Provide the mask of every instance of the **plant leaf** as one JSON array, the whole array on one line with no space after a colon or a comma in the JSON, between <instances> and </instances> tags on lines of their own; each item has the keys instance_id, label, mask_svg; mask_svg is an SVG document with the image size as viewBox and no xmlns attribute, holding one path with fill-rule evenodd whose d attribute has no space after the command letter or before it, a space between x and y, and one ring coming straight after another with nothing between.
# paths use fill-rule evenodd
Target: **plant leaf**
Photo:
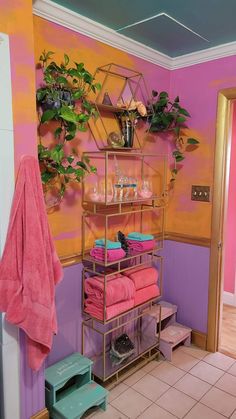
<instances>
[{"instance_id":1,"label":"plant leaf","mask_svg":"<svg viewBox=\"0 0 236 419\"><path fill-rule=\"evenodd\" d=\"M41 119L41 123L43 123L47 122L51 120L56 116L57 112L54 110L48 109L50 110L47 110L42 114Z\"/></svg>"},{"instance_id":2,"label":"plant leaf","mask_svg":"<svg viewBox=\"0 0 236 419\"><path fill-rule=\"evenodd\" d=\"M190 117L191 116L187 110L183 108L179 107L178 112L180 113L178 114L184 115L188 117Z\"/></svg>"},{"instance_id":3,"label":"plant leaf","mask_svg":"<svg viewBox=\"0 0 236 419\"><path fill-rule=\"evenodd\" d=\"M74 157L73 156L69 156L68 155L67 160L70 164L74 161Z\"/></svg>"},{"instance_id":4,"label":"plant leaf","mask_svg":"<svg viewBox=\"0 0 236 419\"><path fill-rule=\"evenodd\" d=\"M183 116L179 116L176 118L176 122L179 123L184 123L186 120L187 119Z\"/></svg>"},{"instance_id":5,"label":"plant leaf","mask_svg":"<svg viewBox=\"0 0 236 419\"><path fill-rule=\"evenodd\" d=\"M193 138L188 138L187 141L188 144L199 144L199 141Z\"/></svg>"},{"instance_id":6,"label":"plant leaf","mask_svg":"<svg viewBox=\"0 0 236 419\"><path fill-rule=\"evenodd\" d=\"M68 106L62 106L60 110L59 110L61 118L65 120L66 121L76 123L76 120L77 116L75 112Z\"/></svg>"},{"instance_id":7,"label":"plant leaf","mask_svg":"<svg viewBox=\"0 0 236 419\"><path fill-rule=\"evenodd\" d=\"M58 139L59 138L62 131L62 128L60 127L58 127L54 132L55 139L56 137Z\"/></svg>"},{"instance_id":8,"label":"plant leaf","mask_svg":"<svg viewBox=\"0 0 236 419\"><path fill-rule=\"evenodd\" d=\"M75 170L72 166L68 166L65 171L66 174L72 174L76 172L76 168Z\"/></svg>"},{"instance_id":9,"label":"plant leaf","mask_svg":"<svg viewBox=\"0 0 236 419\"><path fill-rule=\"evenodd\" d=\"M64 54L64 65L67 66L70 60L69 59L68 55L66 54Z\"/></svg>"},{"instance_id":10,"label":"plant leaf","mask_svg":"<svg viewBox=\"0 0 236 419\"><path fill-rule=\"evenodd\" d=\"M41 179L43 184L45 184L51 179L55 176L52 174L54 173L45 171L41 173Z\"/></svg>"}]
</instances>

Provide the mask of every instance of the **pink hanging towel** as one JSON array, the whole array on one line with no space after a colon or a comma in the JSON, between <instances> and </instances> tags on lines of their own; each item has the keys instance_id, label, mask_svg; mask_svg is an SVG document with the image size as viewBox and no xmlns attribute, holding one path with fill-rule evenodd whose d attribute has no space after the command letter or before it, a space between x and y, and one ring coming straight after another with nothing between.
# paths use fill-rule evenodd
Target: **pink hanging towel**
<instances>
[{"instance_id":1,"label":"pink hanging towel","mask_svg":"<svg viewBox=\"0 0 236 419\"><path fill-rule=\"evenodd\" d=\"M21 161L14 194L6 242L0 266L0 310L6 313L6 320L24 330L27 336L29 366L34 370L38 370L51 349L53 334L57 332L57 326L55 306L55 285L62 279L62 268L55 250L48 223L44 200L39 168L37 159L31 156L24 156Z\"/></svg>"}]
</instances>

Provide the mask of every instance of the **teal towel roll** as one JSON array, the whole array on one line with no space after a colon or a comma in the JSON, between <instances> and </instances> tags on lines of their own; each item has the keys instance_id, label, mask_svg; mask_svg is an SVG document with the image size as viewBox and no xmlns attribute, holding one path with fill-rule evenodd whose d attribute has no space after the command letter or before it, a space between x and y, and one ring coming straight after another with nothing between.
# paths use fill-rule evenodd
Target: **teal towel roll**
<instances>
[{"instance_id":1,"label":"teal towel roll","mask_svg":"<svg viewBox=\"0 0 236 419\"><path fill-rule=\"evenodd\" d=\"M119 241L115 242L113 241L107 240L107 249L120 249L121 247L121 243ZM101 239L99 239L95 240L95 246L98 247L104 247L105 249L105 239L103 238Z\"/></svg>"},{"instance_id":2,"label":"teal towel roll","mask_svg":"<svg viewBox=\"0 0 236 419\"><path fill-rule=\"evenodd\" d=\"M133 240L140 241L144 241L153 240L154 238L154 236L150 234L145 234L138 232L132 232L128 234L128 239Z\"/></svg>"}]
</instances>

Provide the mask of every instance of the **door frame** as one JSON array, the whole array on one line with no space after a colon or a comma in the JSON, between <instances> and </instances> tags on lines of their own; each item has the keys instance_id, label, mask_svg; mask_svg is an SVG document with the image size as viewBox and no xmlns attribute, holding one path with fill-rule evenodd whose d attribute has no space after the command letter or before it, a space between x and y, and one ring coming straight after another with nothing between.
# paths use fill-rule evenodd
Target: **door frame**
<instances>
[{"instance_id":1,"label":"door frame","mask_svg":"<svg viewBox=\"0 0 236 419\"><path fill-rule=\"evenodd\" d=\"M221 90L218 94L217 114L216 125L216 141L215 148L214 171L213 188L212 211L211 237L210 258L209 296L208 299L208 323L207 346L207 351L215 352L219 350L220 334L221 306L223 287L223 258L223 245L225 206L225 200L227 192L227 163L230 151L230 142L232 118L232 103L236 98L236 88L228 88Z\"/></svg>"}]
</instances>

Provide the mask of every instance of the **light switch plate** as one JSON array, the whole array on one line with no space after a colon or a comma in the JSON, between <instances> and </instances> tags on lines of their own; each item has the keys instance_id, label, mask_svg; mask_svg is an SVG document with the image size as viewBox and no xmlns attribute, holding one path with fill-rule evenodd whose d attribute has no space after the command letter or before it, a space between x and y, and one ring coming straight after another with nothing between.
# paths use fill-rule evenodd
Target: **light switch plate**
<instances>
[{"instance_id":1,"label":"light switch plate","mask_svg":"<svg viewBox=\"0 0 236 419\"><path fill-rule=\"evenodd\" d=\"M206 202L210 202L210 186L206 186L192 185L191 200L198 201Z\"/></svg>"}]
</instances>

